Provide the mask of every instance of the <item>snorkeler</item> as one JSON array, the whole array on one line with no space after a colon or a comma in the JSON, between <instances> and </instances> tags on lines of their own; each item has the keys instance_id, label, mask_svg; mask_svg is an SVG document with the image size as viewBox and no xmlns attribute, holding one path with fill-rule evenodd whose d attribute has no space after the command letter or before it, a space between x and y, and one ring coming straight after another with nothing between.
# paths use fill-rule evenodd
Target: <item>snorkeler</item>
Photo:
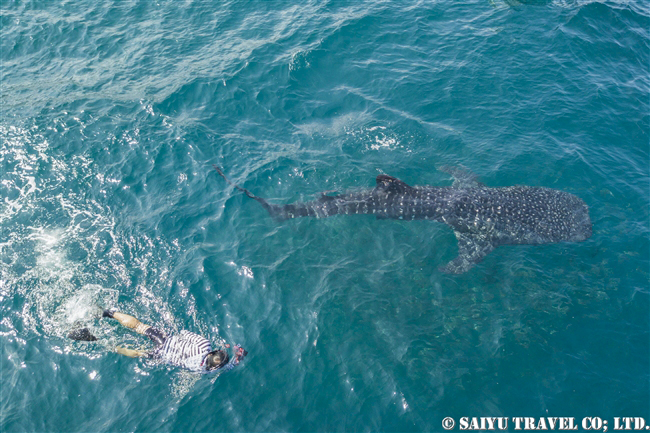
<instances>
[{"instance_id":1,"label":"snorkeler","mask_svg":"<svg viewBox=\"0 0 650 433\"><path fill-rule=\"evenodd\" d=\"M147 351L118 347L114 350L120 354L131 357L146 357L176 366L182 367L195 372L206 373L211 373L219 370L226 371L235 367L248 354L239 344L234 347L234 356L231 360L225 349L231 347L227 343L223 349L212 350L209 340L197 334L184 330L180 334L167 337L160 329L142 323L136 318L130 315L110 310L103 310L102 317L114 318L122 325L150 338L157 345L153 350ZM84 327L68 333L69 338L78 340L93 341L97 339Z\"/></svg>"}]
</instances>

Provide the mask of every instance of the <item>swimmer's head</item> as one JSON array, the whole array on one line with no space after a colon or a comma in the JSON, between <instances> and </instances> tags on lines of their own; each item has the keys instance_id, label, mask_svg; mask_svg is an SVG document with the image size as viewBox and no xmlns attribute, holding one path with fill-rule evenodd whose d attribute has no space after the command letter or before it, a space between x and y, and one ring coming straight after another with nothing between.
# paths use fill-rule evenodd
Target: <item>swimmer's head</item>
<instances>
[{"instance_id":1,"label":"swimmer's head","mask_svg":"<svg viewBox=\"0 0 650 433\"><path fill-rule=\"evenodd\" d=\"M215 370L222 367L228 363L229 357L227 353L223 350L215 350L206 355L205 362L205 366L207 371Z\"/></svg>"}]
</instances>

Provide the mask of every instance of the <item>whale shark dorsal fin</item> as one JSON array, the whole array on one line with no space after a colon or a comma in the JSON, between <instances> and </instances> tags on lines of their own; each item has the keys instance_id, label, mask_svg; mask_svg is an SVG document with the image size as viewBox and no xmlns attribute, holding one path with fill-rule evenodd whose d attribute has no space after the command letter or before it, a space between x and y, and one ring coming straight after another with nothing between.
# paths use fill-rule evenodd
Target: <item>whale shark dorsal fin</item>
<instances>
[{"instance_id":1,"label":"whale shark dorsal fin","mask_svg":"<svg viewBox=\"0 0 650 433\"><path fill-rule=\"evenodd\" d=\"M477 176L466 168L462 166L443 166L438 168L441 171L449 174L453 177L454 181L451 188L456 188L460 189L465 188L476 188L485 186L484 184L479 182Z\"/></svg>"},{"instance_id":2,"label":"whale shark dorsal fin","mask_svg":"<svg viewBox=\"0 0 650 433\"><path fill-rule=\"evenodd\" d=\"M388 193L407 193L415 189L402 181L394 177L382 174L376 177L376 188L384 191Z\"/></svg>"}]
</instances>

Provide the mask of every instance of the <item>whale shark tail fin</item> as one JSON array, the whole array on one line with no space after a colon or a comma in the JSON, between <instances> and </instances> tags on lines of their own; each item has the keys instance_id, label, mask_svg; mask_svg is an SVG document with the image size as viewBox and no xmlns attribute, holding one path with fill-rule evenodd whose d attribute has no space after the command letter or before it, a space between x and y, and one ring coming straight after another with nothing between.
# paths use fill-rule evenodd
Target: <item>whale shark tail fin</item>
<instances>
[{"instance_id":1,"label":"whale shark tail fin","mask_svg":"<svg viewBox=\"0 0 650 433\"><path fill-rule=\"evenodd\" d=\"M282 208L279 206L270 204L264 199L253 194L248 190L232 182L223 172L218 166L213 164L213 167L226 182L249 197L259 202L269 213L272 216L279 219L284 219L282 212Z\"/></svg>"},{"instance_id":2,"label":"whale shark tail fin","mask_svg":"<svg viewBox=\"0 0 650 433\"><path fill-rule=\"evenodd\" d=\"M237 189L245 194L249 197L257 200L261 199L259 198L246 189L239 186L231 181L223 172L218 166L213 164L213 168L218 172L220 176L222 176L226 182Z\"/></svg>"}]
</instances>

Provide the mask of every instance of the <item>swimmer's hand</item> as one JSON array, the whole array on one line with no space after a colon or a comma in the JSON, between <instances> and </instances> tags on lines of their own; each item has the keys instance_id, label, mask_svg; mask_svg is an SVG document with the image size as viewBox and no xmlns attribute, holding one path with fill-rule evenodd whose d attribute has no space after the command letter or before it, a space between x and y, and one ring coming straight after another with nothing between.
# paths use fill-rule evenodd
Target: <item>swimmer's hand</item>
<instances>
[{"instance_id":1,"label":"swimmer's hand","mask_svg":"<svg viewBox=\"0 0 650 433\"><path fill-rule=\"evenodd\" d=\"M235 352L235 355L240 359L247 355L248 352L243 349L238 343L234 348ZM227 349L231 347L230 344L225 343L223 347Z\"/></svg>"},{"instance_id":2,"label":"swimmer's hand","mask_svg":"<svg viewBox=\"0 0 650 433\"><path fill-rule=\"evenodd\" d=\"M238 363L249 353L245 350L239 345L239 344L234 347L234 349L236 358L236 362Z\"/></svg>"}]
</instances>

